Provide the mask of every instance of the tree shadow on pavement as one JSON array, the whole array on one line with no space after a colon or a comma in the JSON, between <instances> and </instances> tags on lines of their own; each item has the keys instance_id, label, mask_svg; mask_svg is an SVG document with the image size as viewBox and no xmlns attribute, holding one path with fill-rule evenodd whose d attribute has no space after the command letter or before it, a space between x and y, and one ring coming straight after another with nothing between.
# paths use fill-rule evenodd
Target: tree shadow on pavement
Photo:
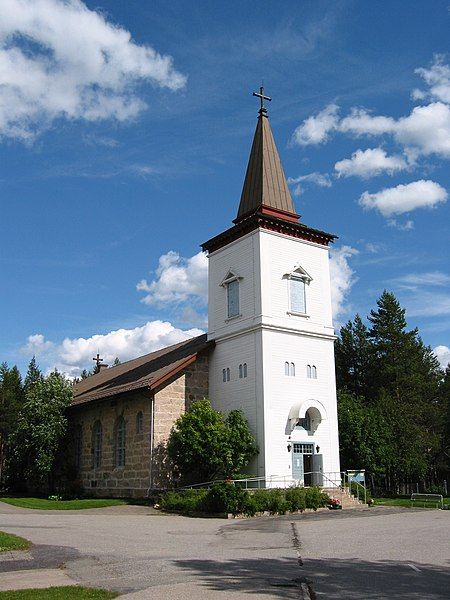
<instances>
[{"instance_id":1,"label":"tree shadow on pavement","mask_svg":"<svg viewBox=\"0 0 450 600\"><path fill-rule=\"evenodd\" d=\"M301 580L311 582L318 600L322 598L328 600L386 600L394 598L398 600L445 600L449 599L450 581L450 568L431 565L413 564L417 571L412 568L409 563L389 561L371 562L354 559L326 559L306 560L304 566L300 567L293 558L273 559L254 559L238 559L226 561L202 560L180 560L174 562L178 567L200 579L206 589L219 591L234 590L242 593L263 595L276 594L281 598L298 597L298 586L296 591L297 596L293 595L294 590L290 586L299 585Z\"/></svg>"}]
</instances>

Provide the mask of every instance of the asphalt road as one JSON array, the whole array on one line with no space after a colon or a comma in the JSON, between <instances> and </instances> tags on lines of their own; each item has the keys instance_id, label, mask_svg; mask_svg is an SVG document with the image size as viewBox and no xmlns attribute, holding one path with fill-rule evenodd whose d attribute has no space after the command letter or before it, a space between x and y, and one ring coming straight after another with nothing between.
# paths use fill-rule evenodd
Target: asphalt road
<instances>
[{"instance_id":1,"label":"asphalt road","mask_svg":"<svg viewBox=\"0 0 450 600\"><path fill-rule=\"evenodd\" d=\"M64 567L67 574L79 583L117 590L130 600L149 599L156 600L242 598L251 595L263 598L301 598L307 582L318 599L370 600L375 599L441 600L450 598L450 512L425 509L400 509L383 507L292 516L240 520L194 519L177 516L167 516L143 507L115 507L85 511L29 511L0 503L0 529L31 539L34 545L29 553L10 553L0 555L0 573L24 569Z\"/></svg>"}]
</instances>

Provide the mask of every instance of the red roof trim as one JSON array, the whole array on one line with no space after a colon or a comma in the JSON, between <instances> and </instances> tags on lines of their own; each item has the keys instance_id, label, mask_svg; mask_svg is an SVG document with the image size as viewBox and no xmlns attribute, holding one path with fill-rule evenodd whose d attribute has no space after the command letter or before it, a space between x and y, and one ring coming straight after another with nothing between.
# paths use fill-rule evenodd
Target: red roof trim
<instances>
[{"instance_id":1,"label":"red roof trim","mask_svg":"<svg viewBox=\"0 0 450 600\"><path fill-rule=\"evenodd\" d=\"M300 239L302 239L327 246L337 238L337 236L329 233L311 228L303 224L297 222L289 221L284 218L279 218L258 212L239 222L235 226L216 236L201 245L202 249L211 252L219 249L222 247L259 228L274 231Z\"/></svg>"},{"instance_id":2,"label":"red roof trim","mask_svg":"<svg viewBox=\"0 0 450 600\"><path fill-rule=\"evenodd\" d=\"M168 380L181 371L196 361L198 357L198 353L194 355L189 357L182 363L175 368L170 371L156 380L151 382L148 387L151 391L155 391L157 387L159 387Z\"/></svg>"}]
</instances>

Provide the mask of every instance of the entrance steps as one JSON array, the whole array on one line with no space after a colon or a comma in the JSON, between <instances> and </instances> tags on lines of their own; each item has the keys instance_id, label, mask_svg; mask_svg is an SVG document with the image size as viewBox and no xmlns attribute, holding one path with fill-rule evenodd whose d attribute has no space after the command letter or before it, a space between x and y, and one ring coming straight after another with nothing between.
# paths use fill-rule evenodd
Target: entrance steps
<instances>
[{"instance_id":1,"label":"entrance steps","mask_svg":"<svg viewBox=\"0 0 450 600\"><path fill-rule=\"evenodd\" d=\"M346 488L344 489L340 488L329 488L323 487L322 491L327 494L331 497L339 500L341 504L343 509L348 508L356 508L364 506L364 500L359 500L349 493Z\"/></svg>"}]
</instances>

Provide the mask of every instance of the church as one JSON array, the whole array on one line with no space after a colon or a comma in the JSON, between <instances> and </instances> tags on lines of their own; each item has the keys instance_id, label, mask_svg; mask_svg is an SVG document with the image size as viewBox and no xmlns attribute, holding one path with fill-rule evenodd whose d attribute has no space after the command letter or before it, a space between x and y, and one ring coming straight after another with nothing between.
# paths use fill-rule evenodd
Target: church
<instances>
[{"instance_id":1,"label":"church","mask_svg":"<svg viewBox=\"0 0 450 600\"><path fill-rule=\"evenodd\" d=\"M101 368L99 373L83 380L75 386L70 418L74 441L74 457L81 484L87 493L104 496L146 496L152 491L169 487L171 483L166 446L174 422L196 399L209 398L213 407L225 413L235 408L243 411L257 440L260 452L246 470L259 480L261 486L282 487L295 483L325 485L340 480L337 412L329 260L329 246L336 236L303 224L295 209L272 133L264 101L269 100L261 87L258 95L261 104L238 210L232 226L201 245L209 260L208 333L109 368Z\"/></svg>"}]
</instances>

